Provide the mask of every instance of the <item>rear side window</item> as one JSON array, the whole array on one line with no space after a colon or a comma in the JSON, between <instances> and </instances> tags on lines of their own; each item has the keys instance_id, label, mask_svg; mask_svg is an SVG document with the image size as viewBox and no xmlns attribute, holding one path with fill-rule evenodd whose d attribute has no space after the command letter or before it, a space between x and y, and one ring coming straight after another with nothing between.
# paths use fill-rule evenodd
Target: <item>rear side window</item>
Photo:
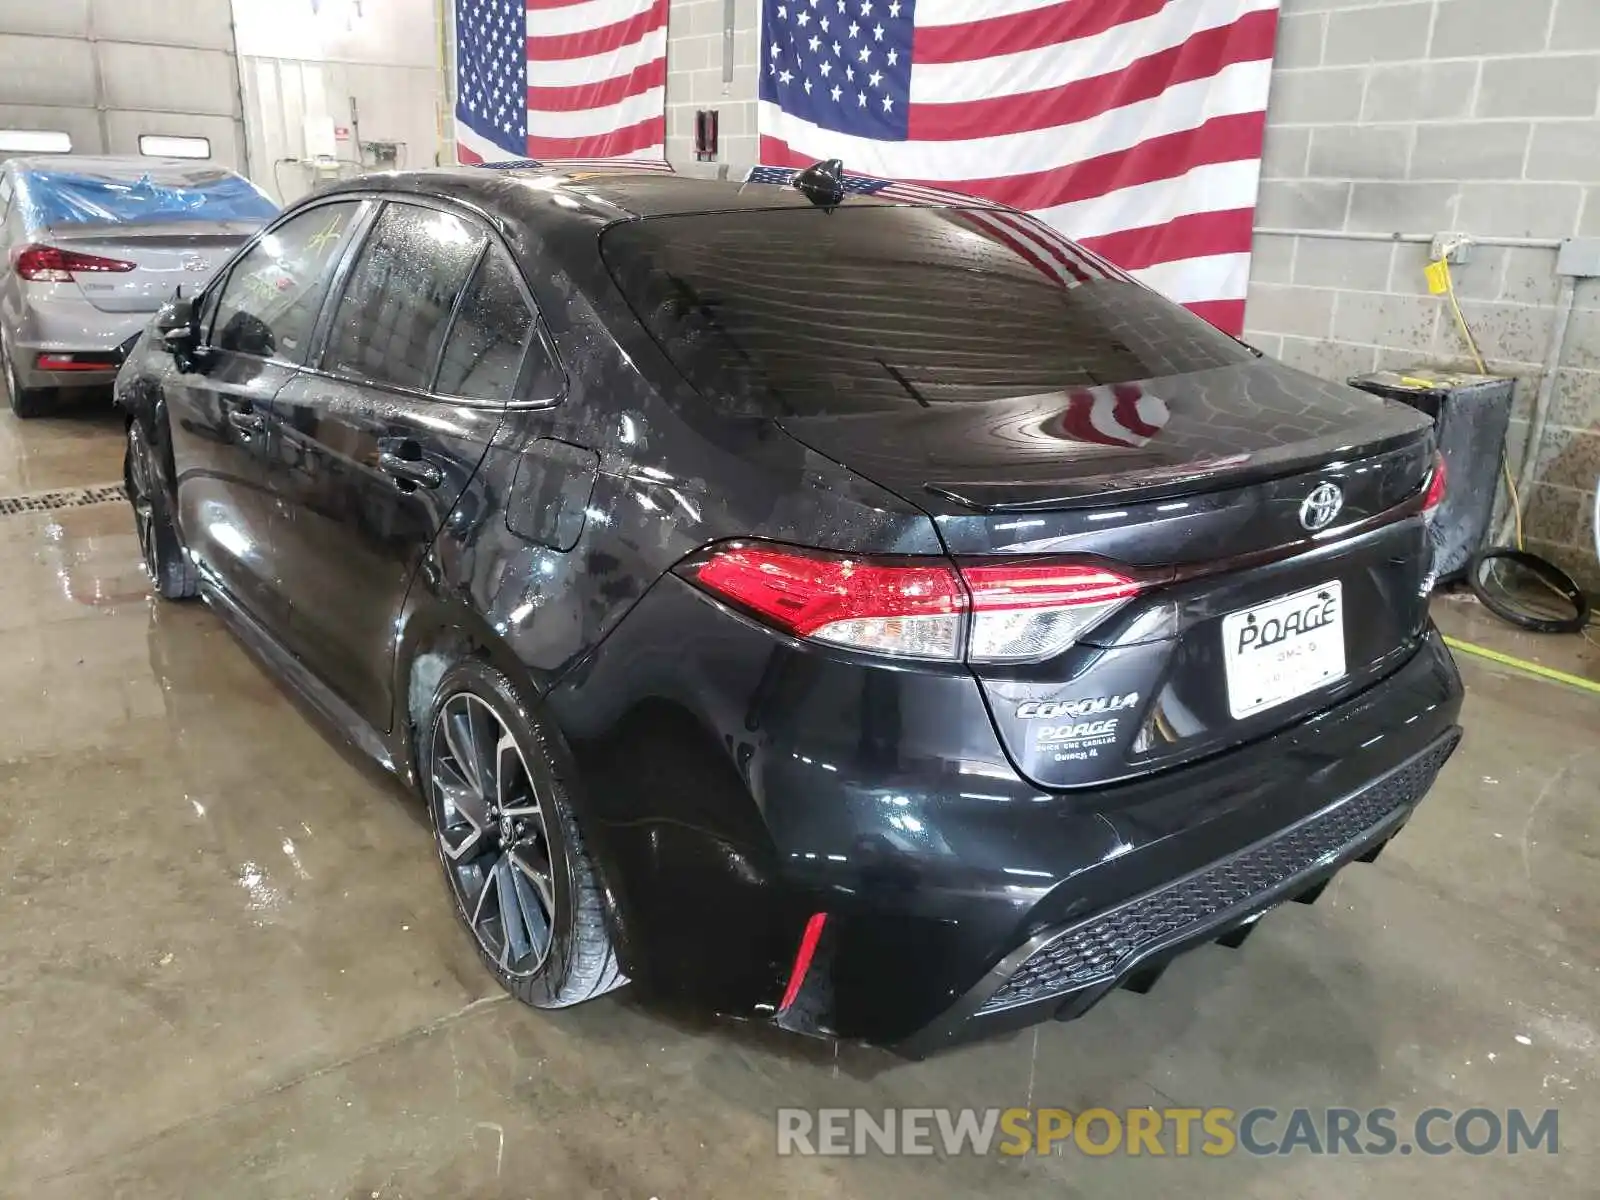
<instances>
[{"instance_id":1,"label":"rear side window","mask_svg":"<svg viewBox=\"0 0 1600 1200\"><path fill-rule=\"evenodd\" d=\"M329 370L378 383L424 390L430 388L451 317L486 240L476 228L452 213L411 205L387 204L368 237L353 268L333 320L323 364Z\"/></svg>"},{"instance_id":2,"label":"rear side window","mask_svg":"<svg viewBox=\"0 0 1600 1200\"><path fill-rule=\"evenodd\" d=\"M512 399L523 361L534 335L535 317L516 282L515 268L496 246L486 255L463 300L444 350L436 390L443 394L477 400L505 402Z\"/></svg>"},{"instance_id":3,"label":"rear side window","mask_svg":"<svg viewBox=\"0 0 1600 1200\"><path fill-rule=\"evenodd\" d=\"M212 344L224 350L300 363L323 299L328 276L360 205L354 202L322 205L298 214L264 235L238 259L220 293L212 321Z\"/></svg>"},{"instance_id":4,"label":"rear side window","mask_svg":"<svg viewBox=\"0 0 1600 1200\"><path fill-rule=\"evenodd\" d=\"M997 400L1198 371L1253 359L1251 352L1213 327L1045 230L1023 231L979 210L846 206L830 211L810 207L645 219L610 226L601 238L605 261L638 317L688 380L717 404L778 414L831 415Z\"/></svg>"}]
</instances>

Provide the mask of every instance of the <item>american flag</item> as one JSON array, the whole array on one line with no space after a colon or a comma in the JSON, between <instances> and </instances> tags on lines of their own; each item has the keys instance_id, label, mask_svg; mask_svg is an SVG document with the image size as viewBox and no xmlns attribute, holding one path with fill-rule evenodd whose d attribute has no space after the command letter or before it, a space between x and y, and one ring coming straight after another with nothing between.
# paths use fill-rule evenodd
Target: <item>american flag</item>
<instances>
[{"instance_id":1,"label":"american flag","mask_svg":"<svg viewBox=\"0 0 1600 1200\"><path fill-rule=\"evenodd\" d=\"M1094 255L1113 263L1231 333L1241 330L1278 0L762 0L759 130L761 162L789 168L840 157L848 170L981 196L1026 211ZM1031 253L1055 249L1029 243Z\"/></svg>"},{"instance_id":2,"label":"american flag","mask_svg":"<svg viewBox=\"0 0 1600 1200\"><path fill-rule=\"evenodd\" d=\"M1138 448L1144 446L1167 425L1170 415L1166 403L1158 396L1147 393L1137 384L1117 384L1075 389L1068 393L1058 414L1045 423L1047 431L1079 443Z\"/></svg>"},{"instance_id":3,"label":"american flag","mask_svg":"<svg viewBox=\"0 0 1600 1200\"><path fill-rule=\"evenodd\" d=\"M1071 241L1032 214L985 202L981 197L907 182L853 174L846 171L842 182L845 192L913 203L953 206L953 216L983 234L1002 243L1037 270L1064 286L1073 287L1097 279L1129 279L1130 275L1092 251ZM778 186L792 186L801 169L757 165L748 172L745 182Z\"/></svg>"},{"instance_id":4,"label":"american flag","mask_svg":"<svg viewBox=\"0 0 1600 1200\"><path fill-rule=\"evenodd\" d=\"M667 0L455 0L457 106L456 135L458 161L476 163L513 159L566 160L627 158L660 163L664 158Z\"/></svg>"}]
</instances>

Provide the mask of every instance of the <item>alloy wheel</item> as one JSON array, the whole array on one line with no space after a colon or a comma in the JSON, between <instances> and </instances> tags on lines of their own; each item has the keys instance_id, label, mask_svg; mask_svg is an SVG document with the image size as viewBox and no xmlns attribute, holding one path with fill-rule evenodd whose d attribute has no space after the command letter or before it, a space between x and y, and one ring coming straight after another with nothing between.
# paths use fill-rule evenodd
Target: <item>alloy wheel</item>
<instances>
[{"instance_id":1,"label":"alloy wheel","mask_svg":"<svg viewBox=\"0 0 1600 1200\"><path fill-rule=\"evenodd\" d=\"M156 516L145 442L139 423L135 422L129 426L128 443L130 502L134 512L137 534L145 567L152 581L159 584L161 578L157 544Z\"/></svg>"},{"instance_id":2,"label":"alloy wheel","mask_svg":"<svg viewBox=\"0 0 1600 1200\"><path fill-rule=\"evenodd\" d=\"M440 710L434 726L430 776L433 816L443 862L462 911L484 952L508 975L526 977L543 967L550 950L555 911L553 864L542 805L526 762L509 728L485 702L467 691L451 696Z\"/></svg>"}]
</instances>

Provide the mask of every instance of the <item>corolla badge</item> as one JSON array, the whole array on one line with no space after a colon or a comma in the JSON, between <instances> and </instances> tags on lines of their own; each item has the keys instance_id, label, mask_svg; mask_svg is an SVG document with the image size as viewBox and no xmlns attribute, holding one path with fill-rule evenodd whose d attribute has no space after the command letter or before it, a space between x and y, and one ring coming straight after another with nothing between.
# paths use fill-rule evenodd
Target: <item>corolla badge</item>
<instances>
[{"instance_id":1,"label":"corolla badge","mask_svg":"<svg viewBox=\"0 0 1600 1200\"><path fill-rule=\"evenodd\" d=\"M1330 482L1323 482L1316 486L1302 501L1299 512L1299 518L1303 528L1313 532L1326 528L1338 517L1343 505L1342 489Z\"/></svg>"},{"instance_id":2,"label":"corolla badge","mask_svg":"<svg viewBox=\"0 0 1600 1200\"><path fill-rule=\"evenodd\" d=\"M187 253L182 256L181 265L183 270L191 272L205 272L211 270L211 262L201 255L194 253Z\"/></svg>"},{"instance_id":3,"label":"corolla badge","mask_svg":"<svg viewBox=\"0 0 1600 1200\"><path fill-rule=\"evenodd\" d=\"M1135 692L1122 695L1111 695L1062 701L1025 701L1017 706L1016 717L1021 720L1067 718L1074 719L1132 708L1138 703L1139 694Z\"/></svg>"}]
</instances>

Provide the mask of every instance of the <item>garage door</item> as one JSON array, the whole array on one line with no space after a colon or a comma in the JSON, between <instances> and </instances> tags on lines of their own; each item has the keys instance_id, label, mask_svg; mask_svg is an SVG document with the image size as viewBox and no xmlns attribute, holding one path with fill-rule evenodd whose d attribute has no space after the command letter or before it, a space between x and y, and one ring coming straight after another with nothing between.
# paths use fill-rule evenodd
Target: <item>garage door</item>
<instances>
[{"instance_id":1,"label":"garage door","mask_svg":"<svg viewBox=\"0 0 1600 1200\"><path fill-rule=\"evenodd\" d=\"M184 154L242 170L246 167L230 0L0 0L0 110L0 144L11 150L49 149L70 143L71 152L82 154Z\"/></svg>"}]
</instances>

